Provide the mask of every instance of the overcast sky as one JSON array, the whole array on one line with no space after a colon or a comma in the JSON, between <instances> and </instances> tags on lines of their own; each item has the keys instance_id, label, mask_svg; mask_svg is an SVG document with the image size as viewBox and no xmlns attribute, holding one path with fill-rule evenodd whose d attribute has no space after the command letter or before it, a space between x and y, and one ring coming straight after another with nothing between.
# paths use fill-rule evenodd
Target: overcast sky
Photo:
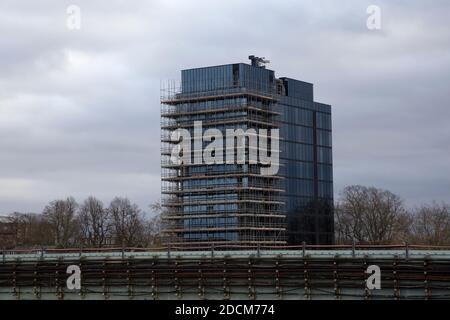
<instances>
[{"instance_id":1,"label":"overcast sky","mask_svg":"<svg viewBox=\"0 0 450 320\"><path fill-rule=\"evenodd\" d=\"M360 184L388 189L398 194L411 206L423 202L450 200L450 0L395 1L391 0L317 1L244 1L240 0L212 1L160 0L156 1L44 0L38 1L0 0L0 215L15 211L41 212L45 204L52 200L70 195L80 201L92 194L107 203L116 195L126 196L144 208L160 198L159 115L160 80L178 78L180 69L210 65L245 62L250 54L265 56L278 77L285 76L315 83L315 100L333 105L333 143L335 194L348 184ZM369 30L366 25L368 6L373 4L381 7L381 30ZM72 3L81 8L81 30L67 29L67 8Z\"/></svg>"}]
</instances>

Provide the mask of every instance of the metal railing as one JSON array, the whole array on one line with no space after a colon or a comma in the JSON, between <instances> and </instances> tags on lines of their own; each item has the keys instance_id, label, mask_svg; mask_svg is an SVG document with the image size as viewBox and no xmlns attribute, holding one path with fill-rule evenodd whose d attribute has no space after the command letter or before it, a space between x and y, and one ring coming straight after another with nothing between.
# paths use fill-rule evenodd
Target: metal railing
<instances>
[{"instance_id":1,"label":"metal railing","mask_svg":"<svg viewBox=\"0 0 450 320\"><path fill-rule=\"evenodd\" d=\"M406 253L412 250L450 251L450 245L445 246L439 245L434 245L412 244L407 243L401 244L387 244L383 245L363 244L350 244L328 245L312 245L304 243L299 245L274 245L252 244L216 244L212 243L208 245L196 246L195 251L201 250L206 251L216 250L215 251L235 249L236 250L245 250L252 249L284 251L321 250L331 251L352 250L361 250L388 251L401 250ZM39 248L24 248L5 250L0 250L1 255L15 255L32 254L36 255L45 254L54 254L89 253L96 252L100 253L119 252L156 252L161 251L163 252L181 250L186 250L186 246L160 245L162 246L142 247L122 247L118 246L106 247L82 247L60 248L45 247Z\"/></svg>"}]
</instances>

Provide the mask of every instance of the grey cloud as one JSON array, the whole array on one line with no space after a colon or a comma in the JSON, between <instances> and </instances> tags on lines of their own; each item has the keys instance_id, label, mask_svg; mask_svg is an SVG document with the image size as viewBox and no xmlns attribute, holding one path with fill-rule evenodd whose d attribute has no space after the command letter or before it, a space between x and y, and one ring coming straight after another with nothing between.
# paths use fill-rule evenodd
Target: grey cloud
<instances>
[{"instance_id":1,"label":"grey cloud","mask_svg":"<svg viewBox=\"0 0 450 320\"><path fill-rule=\"evenodd\" d=\"M446 1L376 1L382 10L382 31L369 31L366 27L366 9L373 1L355 1L338 2L330 0L286 1L181 1L75 1L82 9L82 28L78 31L68 31L65 24L66 8L72 1L40 1L36 3L3 0L0 6L0 194L0 213L15 210L40 211L45 203L57 197L73 194L80 200L90 194L97 195L106 202L116 195L126 195L143 207L159 198L159 90L160 80L179 78L179 69L244 61L249 54L266 56L279 76L288 76L314 82L316 99L333 105L335 194L345 185L357 183L387 188L399 194L411 205L424 201L439 200L450 201L450 153L449 98L447 86L450 81L450 33L447 20L450 4Z\"/></svg>"}]
</instances>

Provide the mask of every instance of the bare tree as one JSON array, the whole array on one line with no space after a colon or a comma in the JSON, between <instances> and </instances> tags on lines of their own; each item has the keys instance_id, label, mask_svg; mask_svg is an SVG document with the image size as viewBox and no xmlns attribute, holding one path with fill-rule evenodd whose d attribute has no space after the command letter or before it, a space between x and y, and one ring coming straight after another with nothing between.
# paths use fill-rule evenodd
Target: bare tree
<instances>
[{"instance_id":1,"label":"bare tree","mask_svg":"<svg viewBox=\"0 0 450 320\"><path fill-rule=\"evenodd\" d=\"M450 206L446 204L433 203L429 205L423 205L413 210L411 215L412 221L410 228L410 241L417 244L438 245L450 245Z\"/></svg>"},{"instance_id":2,"label":"bare tree","mask_svg":"<svg viewBox=\"0 0 450 320\"><path fill-rule=\"evenodd\" d=\"M67 248L74 245L76 242L77 225L75 220L76 216L77 203L73 197L70 197L65 200L55 200L45 207L43 214L50 227L50 231L53 238L55 247Z\"/></svg>"},{"instance_id":3,"label":"bare tree","mask_svg":"<svg viewBox=\"0 0 450 320\"><path fill-rule=\"evenodd\" d=\"M51 236L50 224L45 220L43 215L32 213L20 213L16 212L12 214L11 213L10 218L14 223L17 227L17 238L16 240L17 246L22 247L30 248L39 246L43 246L52 245L54 240Z\"/></svg>"},{"instance_id":4,"label":"bare tree","mask_svg":"<svg viewBox=\"0 0 450 320\"><path fill-rule=\"evenodd\" d=\"M151 203L150 207L152 215L149 219L145 221L144 228L144 245L148 247L155 246L161 246L161 217L163 210L162 205L158 202L156 202L152 204Z\"/></svg>"},{"instance_id":5,"label":"bare tree","mask_svg":"<svg viewBox=\"0 0 450 320\"><path fill-rule=\"evenodd\" d=\"M91 196L87 199L86 199L80 207L78 214L78 221L80 232L80 243L95 247L102 247L108 243L111 229L111 222L109 218L109 211L105 209L102 202L94 197Z\"/></svg>"},{"instance_id":6,"label":"bare tree","mask_svg":"<svg viewBox=\"0 0 450 320\"><path fill-rule=\"evenodd\" d=\"M356 185L347 187L343 191L335 209L336 217L336 239L338 243L348 243L354 240L359 243L376 244L384 244L406 240L406 226L408 222L408 217L402 201L400 197L386 190Z\"/></svg>"},{"instance_id":7,"label":"bare tree","mask_svg":"<svg viewBox=\"0 0 450 320\"><path fill-rule=\"evenodd\" d=\"M133 246L142 245L144 227L141 212L136 204L131 204L130 199L117 197L111 202L108 210L110 215L111 215L112 225L116 245Z\"/></svg>"}]
</instances>

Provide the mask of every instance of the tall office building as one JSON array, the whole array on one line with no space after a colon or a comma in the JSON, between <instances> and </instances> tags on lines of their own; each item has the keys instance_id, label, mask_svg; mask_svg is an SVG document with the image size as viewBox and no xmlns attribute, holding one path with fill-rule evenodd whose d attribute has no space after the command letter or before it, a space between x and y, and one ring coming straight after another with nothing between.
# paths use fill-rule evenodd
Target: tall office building
<instances>
[{"instance_id":1,"label":"tall office building","mask_svg":"<svg viewBox=\"0 0 450 320\"><path fill-rule=\"evenodd\" d=\"M312 84L289 78L275 78L275 72L266 68L264 59L250 56L251 64L240 63L184 70L181 73L181 86L170 83L161 90L162 142L162 186L164 213L164 233L166 243L175 246L193 247L200 246L274 246L290 244L329 244L333 242L333 202L331 128L331 106L314 102ZM211 142L222 143L224 150L211 148ZM271 162L260 161L262 153L270 157ZM251 161L254 152L258 155L257 161ZM214 162L206 159L207 155L214 156ZM223 141L218 139L217 133L223 133ZM230 132L236 134L228 139ZM242 154L246 161L240 161Z\"/></svg>"}]
</instances>

